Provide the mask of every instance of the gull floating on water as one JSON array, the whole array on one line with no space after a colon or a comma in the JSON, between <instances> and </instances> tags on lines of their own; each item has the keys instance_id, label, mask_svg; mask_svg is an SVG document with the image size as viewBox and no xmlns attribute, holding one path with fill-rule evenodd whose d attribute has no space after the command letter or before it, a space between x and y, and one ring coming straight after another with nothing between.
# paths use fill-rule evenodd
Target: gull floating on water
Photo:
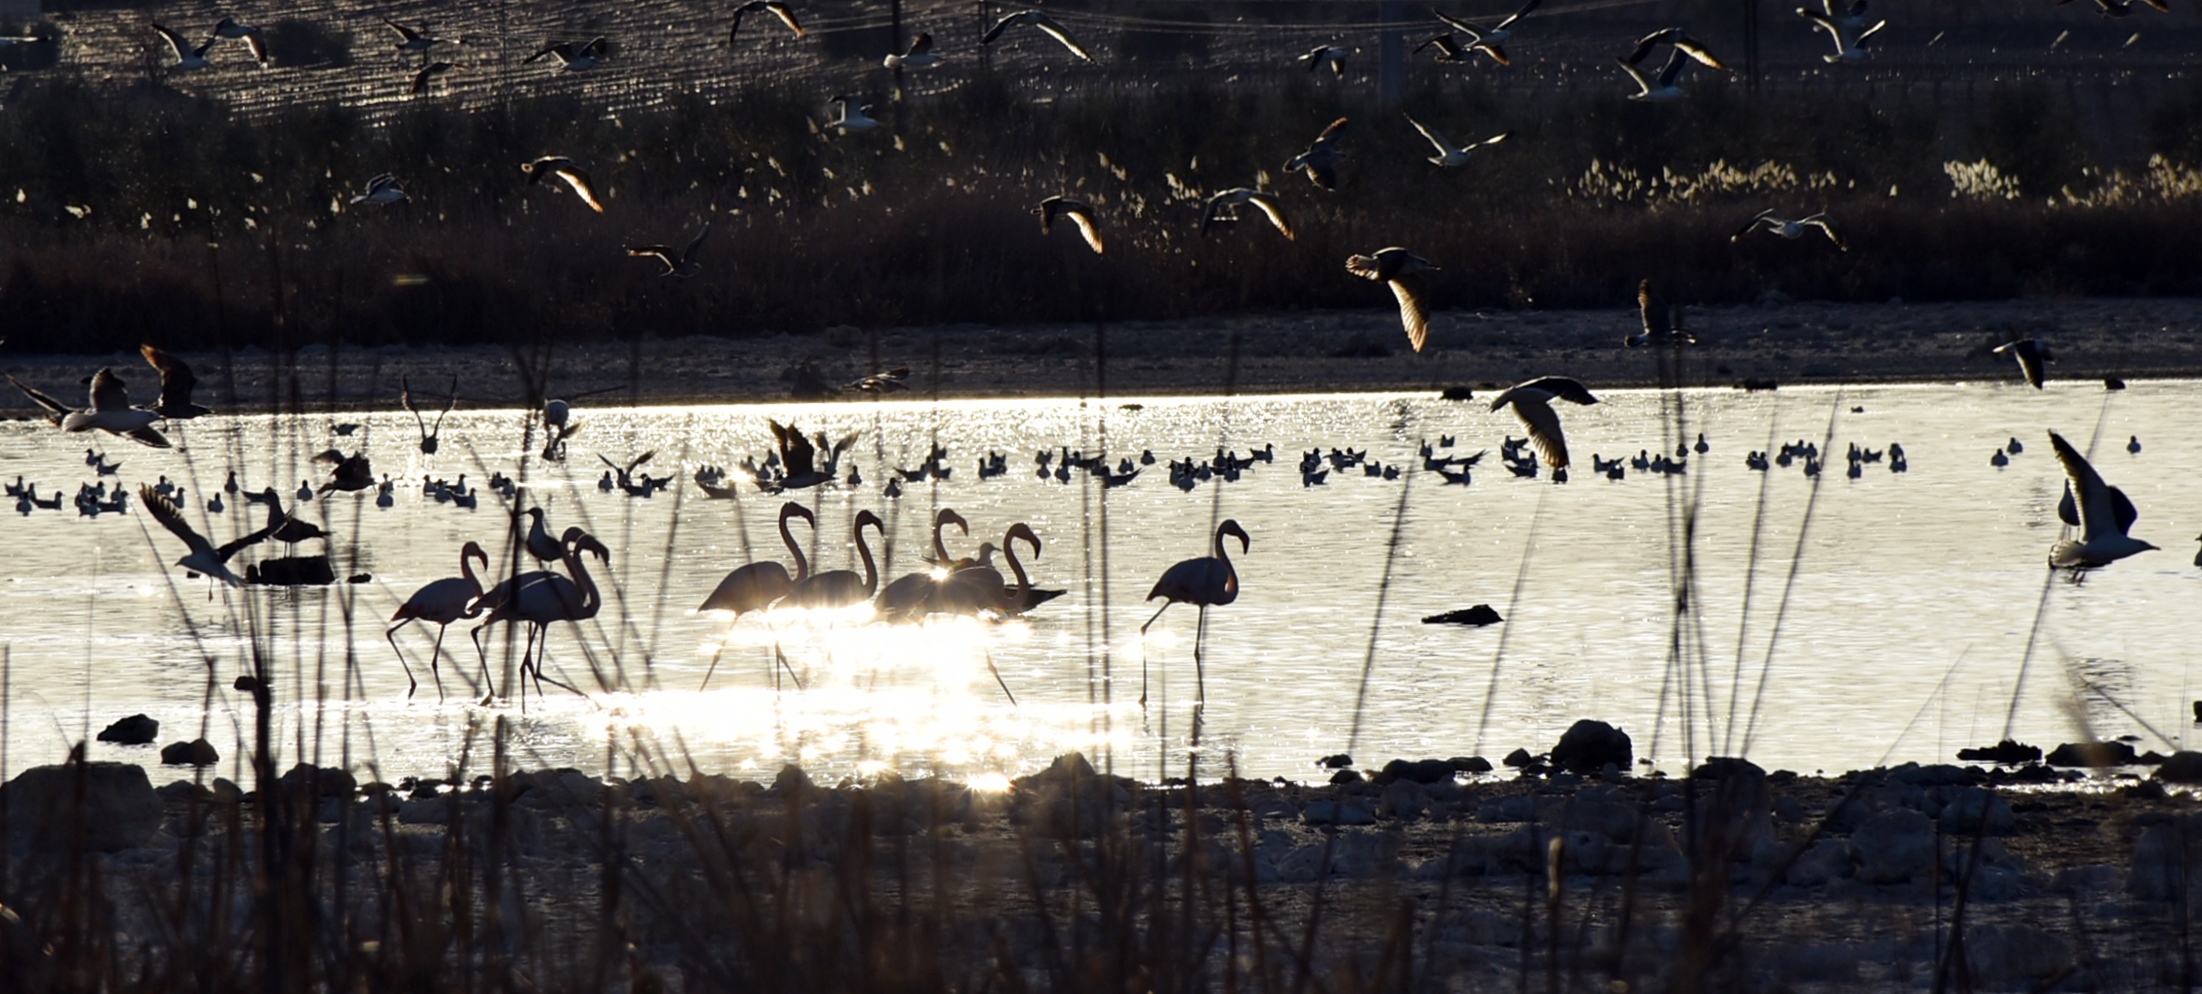
<instances>
[{"instance_id":1,"label":"gull floating on water","mask_svg":"<svg viewBox=\"0 0 2202 994\"><path fill-rule=\"evenodd\" d=\"M1092 208L1088 204L1056 195L1045 199L1031 211L1040 217L1043 235L1048 233L1057 217L1067 216L1074 222L1087 243L1096 254L1102 254L1104 250L1103 242L1092 217Z\"/></svg>"},{"instance_id":2,"label":"gull floating on water","mask_svg":"<svg viewBox=\"0 0 2202 994\"><path fill-rule=\"evenodd\" d=\"M1306 149L1286 162L1282 168L1287 172L1304 171L1314 184L1326 190L1336 190L1336 166L1343 160L1344 154L1338 145L1348 126L1348 118L1340 117L1328 125Z\"/></svg>"},{"instance_id":3,"label":"gull floating on water","mask_svg":"<svg viewBox=\"0 0 2202 994\"><path fill-rule=\"evenodd\" d=\"M1410 115L1406 115L1407 120L1436 148L1438 154L1426 160L1440 167L1453 167L1466 164L1476 150L1500 143L1508 137L1509 133L1503 133L1463 146L1456 146L1452 142L1423 124Z\"/></svg>"},{"instance_id":4,"label":"gull floating on water","mask_svg":"<svg viewBox=\"0 0 2202 994\"><path fill-rule=\"evenodd\" d=\"M1428 339L1428 311L1424 300L1425 286L1419 272L1439 268L1402 247L1393 246L1380 249L1369 255L1354 254L1346 262L1346 268L1354 274L1370 280L1386 283L1397 297L1403 327L1414 350L1420 352Z\"/></svg>"},{"instance_id":5,"label":"gull floating on water","mask_svg":"<svg viewBox=\"0 0 2202 994\"><path fill-rule=\"evenodd\" d=\"M2137 517L2137 511L2121 489L2107 485L2083 456L2053 430L2048 435L2074 495L2079 538L2061 541L2053 547L2049 557L2050 566L2078 570L2097 568L2142 551L2157 550L2155 545L2130 537L2127 533Z\"/></svg>"},{"instance_id":6,"label":"gull floating on water","mask_svg":"<svg viewBox=\"0 0 2202 994\"><path fill-rule=\"evenodd\" d=\"M1527 430L1530 441L1544 461L1553 467L1555 482L1565 482L1569 456L1560 421L1550 403L1555 399L1563 399L1579 405L1596 404L1597 400L1581 382L1566 377L1546 376L1519 384L1503 392L1491 402L1490 410L1494 411L1510 405Z\"/></svg>"},{"instance_id":7,"label":"gull floating on water","mask_svg":"<svg viewBox=\"0 0 2202 994\"><path fill-rule=\"evenodd\" d=\"M588 175L577 167L571 158L560 155L550 155L536 158L530 162L522 163L520 168L529 178L529 185L536 185L546 176L553 176L562 181L589 207L600 214L606 209L597 194Z\"/></svg>"},{"instance_id":8,"label":"gull floating on water","mask_svg":"<svg viewBox=\"0 0 2202 994\"><path fill-rule=\"evenodd\" d=\"M1994 353L2011 355L2016 358L2027 382L2038 390L2042 388L2044 380L2044 364L2054 360L2046 344L2037 339L2020 339L2006 343L1993 349Z\"/></svg>"},{"instance_id":9,"label":"gull floating on water","mask_svg":"<svg viewBox=\"0 0 2202 994\"><path fill-rule=\"evenodd\" d=\"M1241 205L1250 204L1261 210L1275 228L1289 240L1294 239L1295 235L1283 212L1281 200L1273 194L1248 187L1238 187L1222 191L1209 198L1204 211L1201 228L1204 233L1220 221L1233 222L1237 220L1236 208Z\"/></svg>"},{"instance_id":10,"label":"gull floating on water","mask_svg":"<svg viewBox=\"0 0 2202 994\"><path fill-rule=\"evenodd\" d=\"M1793 220L1781 218L1773 208L1761 212L1731 236L1731 243L1739 242L1741 238L1755 230L1762 228L1785 239L1794 240L1803 236L1808 228L1818 228L1840 250L1847 251L1847 245L1827 220L1825 213L1817 213Z\"/></svg>"},{"instance_id":11,"label":"gull floating on water","mask_svg":"<svg viewBox=\"0 0 2202 994\"><path fill-rule=\"evenodd\" d=\"M1011 25L1022 23L1031 25L1055 40L1077 57L1089 63L1096 61L1089 51L1069 35L1067 31L1041 11L1034 9L1026 9L1009 14L996 21L982 36L981 45L991 44Z\"/></svg>"}]
</instances>

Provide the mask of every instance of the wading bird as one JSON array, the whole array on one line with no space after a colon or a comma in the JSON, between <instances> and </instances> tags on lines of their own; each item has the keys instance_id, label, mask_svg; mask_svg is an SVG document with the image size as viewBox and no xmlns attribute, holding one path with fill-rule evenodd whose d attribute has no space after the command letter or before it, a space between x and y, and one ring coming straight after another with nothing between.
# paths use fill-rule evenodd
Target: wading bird
<instances>
[{"instance_id":1,"label":"wading bird","mask_svg":"<svg viewBox=\"0 0 2202 994\"><path fill-rule=\"evenodd\" d=\"M1435 147L1438 154L1426 161L1441 167L1453 167L1466 164L1476 150L1500 143L1508 137L1508 132L1462 146L1457 146L1407 114L1407 120Z\"/></svg>"},{"instance_id":2,"label":"wading bird","mask_svg":"<svg viewBox=\"0 0 2202 994\"><path fill-rule=\"evenodd\" d=\"M1515 414L1526 428L1530 441L1544 461L1552 467L1554 482L1566 483L1569 456L1559 418L1550 403L1555 399L1563 399L1579 405L1596 404L1597 400L1580 382L1566 377L1546 376L1519 384L1501 393L1489 405L1492 411L1511 405Z\"/></svg>"},{"instance_id":3,"label":"wading bird","mask_svg":"<svg viewBox=\"0 0 2202 994\"><path fill-rule=\"evenodd\" d=\"M550 155L537 158L520 166L530 185L536 185L546 176L553 176L560 180L591 209L602 214L606 208L597 194L588 175L577 167L571 158L560 155Z\"/></svg>"},{"instance_id":4,"label":"wading bird","mask_svg":"<svg viewBox=\"0 0 2202 994\"><path fill-rule=\"evenodd\" d=\"M163 350L151 345L141 345L141 354L160 376L160 389L157 403L149 410L167 420L186 420L210 413L210 409L191 402L191 394L198 381L189 365Z\"/></svg>"},{"instance_id":5,"label":"wading bird","mask_svg":"<svg viewBox=\"0 0 2202 994\"><path fill-rule=\"evenodd\" d=\"M158 448L172 448L166 437L150 426L159 417L156 413L129 406L125 382L104 367L87 379L89 407L79 411L7 374L6 379L46 412L46 420L70 433L98 430L126 436L142 444Z\"/></svg>"},{"instance_id":6,"label":"wading bird","mask_svg":"<svg viewBox=\"0 0 2202 994\"><path fill-rule=\"evenodd\" d=\"M1011 525L1005 534L1001 550L1017 582L1016 586L1007 591L1007 600L999 613L1011 616L1023 615L1039 605L1063 595L1067 591L1060 589L1038 589L1034 587L1015 551L1015 541L1022 540L1029 544L1034 558L1039 558L1042 548L1040 540L1027 524L1020 522Z\"/></svg>"},{"instance_id":7,"label":"wading bird","mask_svg":"<svg viewBox=\"0 0 2202 994\"><path fill-rule=\"evenodd\" d=\"M884 536L884 522L872 511L866 509L857 511L852 527L852 535L865 570L861 576L852 570L836 570L818 573L796 583L787 596L787 600L792 606L807 608L842 608L869 600L877 589L878 577L877 564L865 540L863 530L867 526L875 528Z\"/></svg>"},{"instance_id":8,"label":"wading bird","mask_svg":"<svg viewBox=\"0 0 2202 994\"><path fill-rule=\"evenodd\" d=\"M139 500L160 524L187 545L189 553L174 563L193 573L210 577L235 586L243 586L243 580L230 570L227 564L236 553L271 536L283 518L277 516L265 527L218 547L199 534L185 521L181 511L176 505L147 485L140 485ZM58 507L60 497L57 492L53 506Z\"/></svg>"},{"instance_id":9,"label":"wading bird","mask_svg":"<svg viewBox=\"0 0 2202 994\"><path fill-rule=\"evenodd\" d=\"M1785 239L1795 240L1803 236L1809 228L1818 228L1840 250L1847 251L1847 245L1827 219L1827 214L1817 213L1793 220L1782 218L1772 209L1767 209L1754 216L1750 221L1731 236L1731 243L1739 242L1741 238L1760 228Z\"/></svg>"},{"instance_id":10,"label":"wading bird","mask_svg":"<svg viewBox=\"0 0 2202 994\"><path fill-rule=\"evenodd\" d=\"M1034 9L1026 9L1009 14L996 21L981 38L981 45L993 43L1009 26L1021 23L1029 25L1048 35L1077 57L1089 63L1096 61L1090 52L1070 36L1067 31L1041 11Z\"/></svg>"},{"instance_id":11,"label":"wading bird","mask_svg":"<svg viewBox=\"0 0 2202 994\"><path fill-rule=\"evenodd\" d=\"M1296 237L1283 211L1281 200L1273 194L1245 186L1222 191L1208 198L1204 212L1201 229L1204 234L1217 222L1237 222L1237 206L1250 204L1257 208L1283 236L1290 240Z\"/></svg>"},{"instance_id":12,"label":"wading bird","mask_svg":"<svg viewBox=\"0 0 2202 994\"><path fill-rule=\"evenodd\" d=\"M902 576L887 584L874 600L876 610L880 618L891 623L915 622L934 609L936 592L943 581L952 576L951 566L933 565L925 569ZM932 535L934 563L947 563L950 558L945 548L943 534L946 526L953 524L965 535L969 534L968 522L952 509L942 508L937 511L933 522Z\"/></svg>"},{"instance_id":13,"label":"wading bird","mask_svg":"<svg viewBox=\"0 0 2202 994\"><path fill-rule=\"evenodd\" d=\"M1218 527L1213 540L1213 556L1184 560L1169 567L1151 590L1147 600L1162 598L1167 602L1140 628L1141 638L1169 607L1179 602L1197 605L1200 617L1194 647L1199 700L1205 702L1205 689L1202 641L1205 631L1205 614L1208 607L1227 605L1235 601L1239 591L1238 575L1228 556L1224 540L1227 535L1240 539L1243 554L1250 548L1250 537L1235 519L1226 519ZM1144 707L1147 700L1147 665L1142 651L1142 691L1138 702Z\"/></svg>"},{"instance_id":14,"label":"wading bird","mask_svg":"<svg viewBox=\"0 0 2202 994\"><path fill-rule=\"evenodd\" d=\"M2126 533L2137 518L2137 509L2120 489L2107 485L2085 458L2055 431L2048 433L2057 458L2067 474L2069 491L2077 498L2068 514L2060 506L2060 518L2079 529L2079 537L2058 542L2052 549L2048 559L2051 567L2071 569L2077 577L2082 571L2100 567L2142 551L2153 551L2159 547L2131 537Z\"/></svg>"},{"instance_id":15,"label":"wading bird","mask_svg":"<svg viewBox=\"0 0 2202 994\"><path fill-rule=\"evenodd\" d=\"M1104 250L1103 242L1092 217L1092 208L1086 203L1055 195L1045 199L1030 212L1040 216L1043 234L1048 234L1057 218L1067 216L1074 222L1087 243L1096 254L1102 254Z\"/></svg>"},{"instance_id":16,"label":"wading bird","mask_svg":"<svg viewBox=\"0 0 2202 994\"><path fill-rule=\"evenodd\" d=\"M440 679L440 647L450 623L479 616L483 609L479 601L484 590L472 563L478 558L485 570L489 564L488 555L477 542L467 541L461 551L461 576L435 580L421 587L406 600L391 617L392 624L386 631L386 637L401 661L409 680L408 699L417 691L417 681L396 642L395 632L416 621L435 623L439 628L431 654L431 669L440 702L445 698Z\"/></svg>"},{"instance_id":17,"label":"wading bird","mask_svg":"<svg viewBox=\"0 0 2202 994\"><path fill-rule=\"evenodd\" d=\"M708 220L698 232L677 254L669 246L657 245L627 247L626 252L631 257L645 257L657 259L665 268L659 275L686 278L694 276L701 269L697 259L698 251L708 235L712 224Z\"/></svg>"},{"instance_id":18,"label":"wading bird","mask_svg":"<svg viewBox=\"0 0 2202 994\"><path fill-rule=\"evenodd\" d=\"M731 612L730 627L746 613L763 612L788 595L795 585L809 577L809 563L789 528L791 520L801 517L815 530L816 519L813 513L797 502L784 502L779 515L779 533L797 567L792 575L782 564L767 560L751 562L729 572L700 606L697 611ZM723 641L715 653L698 691L705 689L725 648ZM775 654L784 667L786 663L775 640Z\"/></svg>"},{"instance_id":19,"label":"wading bird","mask_svg":"<svg viewBox=\"0 0 2202 994\"><path fill-rule=\"evenodd\" d=\"M2045 364L2054 360L2046 344L2039 339L2018 339L1992 349L1994 353L2011 355L2017 360L2026 381L2038 390L2043 387L2045 376Z\"/></svg>"},{"instance_id":20,"label":"wading bird","mask_svg":"<svg viewBox=\"0 0 2202 994\"><path fill-rule=\"evenodd\" d=\"M542 458L552 461L564 461L567 441L578 429L580 424L572 420L570 404L561 398L546 401L543 413L545 429L545 445Z\"/></svg>"},{"instance_id":21,"label":"wading bird","mask_svg":"<svg viewBox=\"0 0 2202 994\"><path fill-rule=\"evenodd\" d=\"M781 0L749 0L734 8L734 17L727 36L728 47L734 46L744 14L761 11L771 13L799 39L806 36L806 31L798 22L790 6Z\"/></svg>"},{"instance_id":22,"label":"wading bird","mask_svg":"<svg viewBox=\"0 0 2202 994\"><path fill-rule=\"evenodd\" d=\"M1395 294L1405 332L1414 350L1420 352L1428 339L1428 311L1424 300L1425 286L1419 272L1438 269L1426 260L1401 247L1382 248L1369 255L1354 254L1346 262L1346 268L1354 274L1370 280L1386 283Z\"/></svg>"},{"instance_id":23,"label":"wading bird","mask_svg":"<svg viewBox=\"0 0 2202 994\"><path fill-rule=\"evenodd\" d=\"M453 375L447 403L431 429L411 397L408 378L401 376L401 407L415 415L421 438L419 449L424 454L435 454L440 446L440 429L445 417L454 408L458 398L456 391L456 376Z\"/></svg>"},{"instance_id":24,"label":"wading bird","mask_svg":"<svg viewBox=\"0 0 2202 994\"><path fill-rule=\"evenodd\" d=\"M482 595L478 605L487 612L484 620L469 633L478 648L485 682L490 679L485 647L478 637L482 630L499 622L528 625L528 642L521 661L524 673L532 673L540 696L542 692L542 650L547 647L549 624L561 621L578 623L594 617L601 607L601 595L582 558L582 552L594 553L603 564L609 561L609 550L579 527L569 527L561 540L566 552L562 562L571 577L548 571L535 571L508 578ZM560 683L562 687L579 692L576 688Z\"/></svg>"}]
</instances>

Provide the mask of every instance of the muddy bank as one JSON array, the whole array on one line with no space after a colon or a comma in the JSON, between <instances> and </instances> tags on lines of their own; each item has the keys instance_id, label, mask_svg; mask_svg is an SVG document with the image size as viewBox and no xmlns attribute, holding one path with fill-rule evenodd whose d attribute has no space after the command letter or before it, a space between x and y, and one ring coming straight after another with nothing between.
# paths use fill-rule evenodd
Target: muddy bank
<instances>
[{"instance_id":1,"label":"muddy bank","mask_svg":"<svg viewBox=\"0 0 2202 994\"><path fill-rule=\"evenodd\" d=\"M2202 813L2192 797L2134 777L2094 779L2042 767L1910 766L1818 778L1716 760L1686 780L1544 769L1463 775L1460 761L1396 762L1326 784L1231 780L1197 786L1135 784L1067 756L1044 772L984 789L933 779L816 784L791 766L767 783L710 775L592 778L568 769L364 785L347 772L300 767L258 794L221 780L153 788L132 768L93 763L77 796L68 766L29 772L0 794L14 814L16 939L67 929L53 901L75 882L124 933L114 958L181 957L179 942L244 942L255 913L219 874L252 872L254 852L284 854L269 890L319 907L314 929L390 934L335 958L369 974L424 957L460 967L445 983L500 963L612 956L602 980L727 990L761 976L792 989L868 989L897 969L944 978L938 989L974 989L1018 978L1054 989L1119 989L1117 970L1134 969L1157 988L1282 990L1295 962L1337 990L1385 989L1384 971L1405 969L1454 989L1506 989L1551 978L1566 987L1871 990L1930 987L1939 969L1960 970L1973 990L2078 990L2142 988L2181 977ZM80 810L104 832L79 877L68 825L37 841L25 813ZM232 917L173 915L219 893L239 903ZM865 955L837 956L857 931L880 945ZM404 935L389 926L392 906L414 917Z\"/></svg>"},{"instance_id":2,"label":"muddy bank","mask_svg":"<svg viewBox=\"0 0 2202 994\"><path fill-rule=\"evenodd\" d=\"M588 406L748 402L832 398L819 392L876 371L906 366L912 371L897 399L1307 392L1423 390L1463 384L1481 389L1549 373L1571 375L1594 387L1656 386L1662 377L1654 350L1623 348L1620 339L1639 328L1634 310L1441 312L1434 317L1431 348L1419 355L1409 350L1392 309L1241 316L1227 319L1135 324L911 328L869 332L844 327L814 336L753 339L691 338L559 347L532 353L495 347L337 349L315 346L288 357L247 349L230 356L187 352L214 407L245 411L391 408L401 374L423 393L437 392L455 376L466 407L516 406L530 395L522 368L541 373L545 394ZM1686 352L1679 375L1688 384L1731 385L1754 379L1781 384L2017 379L2016 364L1986 349L2013 336L2041 337L2053 347L2052 381L2202 375L2202 298L2148 298L1919 304L1782 303L1689 310L1684 319L1702 343ZM77 380L104 363L124 375L139 403L150 402L155 378L138 356L35 356L0 353L0 368L73 401ZM33 413L20 395L8 390L0 408L20 416Z\"/></svg>"}]
</instances>

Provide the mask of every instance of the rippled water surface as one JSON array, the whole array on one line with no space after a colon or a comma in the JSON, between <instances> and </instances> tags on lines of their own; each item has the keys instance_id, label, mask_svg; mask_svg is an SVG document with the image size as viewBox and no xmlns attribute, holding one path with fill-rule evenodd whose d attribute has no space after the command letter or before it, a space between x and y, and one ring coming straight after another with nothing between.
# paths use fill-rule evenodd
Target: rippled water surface
<instances>
[{"instance_id":1,"label":"rippled water surface","mask_svg":"<svg viewBox=\"0 0 2202 994\"><path fill-rule=\"evenodd\" d=\"M233 767L252 731L250 697L231 688L254 650L270 661L283 759L368 764L390 778L482 762L493 723L508 721L516 763L629 773L638 763L741 773L797 760L820 776L882 770L1018 776L1075 747L1140 777L1183 773L1197 740L1203 771L1310 777L1312 759L1350 748L1358 760L1541 751L1580 716L1621 724L1643 755L1673 769L1688 755L1745 752L1768 767L1841 770L1893 759L1930 761L2000 737L2023 671L2012 731L2045 746L2086 734L2185 737L2202 633L2202 573L2192 563L2202 509L2193 381L2160 381L2109 394L2093 384L1916 386L1689 393L1685 435L1711 444L1683 476L1594 477L1589 455L1673 450L1672 394L1606 390L1601 405L1562 411L1578 464L1572 484L1514 479L1488 457L1465 488L1422 472L1388 483L1351 470L1304 488L1295 463L1306 448L1354 447L1387 464L1415 465L1418 440L1458 435L1457 454L1493 447L1518 424L1480 404L1380 395L1149 399L1134 407L1071 400L587 410L565 465L526 462L520 411L458 411L445 423L441 452L423 457L409 414L353 414L376 469L402 479L394 509L343 493L305 505L333 534L339 574L368 573L368 583L304 589L218 588L169 566L185 549L142 511L90 518L49 510L0 520L10 559L0 590L0 641L7 645L5 764L51 762L113 719L141 711L162 721L162 742L207 735ZM796 536L825 568L857 568L849 521L867 507L890 523L887 542L869 539L891 579L919 567L933 509L957 508L974 534L948 536L955 555L1027 521L1046 545L1029 567L1038 585L1069 591L1020 622L884 627L856 615L723 619L693 612L721 576L753 555L787 559L774 527L779 497L708 500L690 483L644 501L597 490L601 452L621 461L651 449L658 474L765 454L768 416L859 438L852 457L864 485L802 492L822 528ZM467 511L424 498L422 474L482 483L491 470L522 474L555 528L585 525L614 550L600 616L551 631L548 674L579 689L484 706L468 621L446 640L441 705L426 665L435 629L413 626L396 637L423 686L413 698L383 626L408 593L455 570L466 539L488 546L498 576L511 570L501 503ZM226 539L245 528L239 511L202 516L228 470L289 495L317 474L305 457L333 441L321 418L201 418L166 453L21 422L0 425L0 477L76 489L88 443L123 461L122 481L182 480L195 522ZM2066 433L2140 509L2133 533L2164 547L2072 583L2044 581L2061 478L2044 429ZM1210 611L1204 646L1207 704L1194 728L1196 611L1174 606L1141 641L1148 588L1171 562L1205 554L1218 518L1236 518L1252 536L1237 603ZM1235 482L1179 492L1156 464L1123 489L1034 478L1036 448L1181 457L1271 444L1279 455ZM1909 450L1908 474L1873 463L1849 480L1838 457L1817 486L1794 467L1763 476L1744 467L1745 451L1800 438ZM950 449L953 478L884 498L887 465L915 465L934 441ZM1695 520L1693 613L1676 627L1676 535ZM1421 624L1421 617L1484 602L1508 618L1486 629ZM513 656L501 628L486 633L497 686L508 689ZM990 448L1010 454L1007 478L978 481L974 462ZM149 749L97 744L93 756L155 763ZM1987 457L2013 435L2027 447L2000 471ZM803 687L773 672L775 642Z\"/></svg>"}]
</instances>

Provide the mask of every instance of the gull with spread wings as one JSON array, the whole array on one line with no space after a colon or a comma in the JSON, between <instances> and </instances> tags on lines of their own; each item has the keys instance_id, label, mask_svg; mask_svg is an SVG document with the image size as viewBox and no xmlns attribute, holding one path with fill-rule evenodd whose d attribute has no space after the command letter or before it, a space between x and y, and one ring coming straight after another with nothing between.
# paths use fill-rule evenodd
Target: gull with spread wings
<instances>
[{"instance_id":1,"label":"gull with spread wings","mask_svg":"<svg viewBox=\"0 0 2202 994\"><path fill-rule=\"evenodd\" d=\"M1096 254L1102 254L1104 250L1103 242L1094 222L1091 205L1056 195L1045 198L1032 212L1040 217L1043 234L1049 233L1054 222L1059 218L1067 216L1074 222L1086 242Z\"/></svg>"},{"instance_id":2,"label":"gull with spread wings","mask_svg":"<svg viewBox=\"0 0 2202 994\"><path fill-rule=\"evenodd\" d=\"M1204 234L1218 222L1237 222L1236 208L1241 205L1252 205L1261 211L1275 228L1289 240L1295 239L1294 231L1284 214L1281 201L1276 195L1248 187L1239 187L1222 191L1210 197L1206 204L1201 227Z\"/></svg>"},{"instance_id":3,"label":"gull with spread wings","mask_svg":"<svg viewBox=\"0 0 2202 994\"><path fill-rule=\"evenodd\" d=\"M2155 551L2158 547L2127 535L2138 514L2134 506L2121 489L2107 485L2087 460L2062 437L2053 431L2048 434L2058 459L2068 476L2066 497L2060 503L2060 519L2079 529L2079 537L2060 541L2052 549L2048 561L2052 567L2070 569L2076 573L2103 566L2142 551Z\"/></svg>"},{"instance_id":4,"label":"gull with spread wings","mask_svg":"<svg viewBox=\"0 0 2202 994\"><path fill-rule=\"evenodd\" d=\"M211 409L191 402L191 394L198 381L189 365L158 347L149 344L141 346L141 354L160 376L160 391L157 403L150 410L161 418L169 420L185 420L212 413Z\"/></svg>"},{"instance_id":5,"label":"gull with spread wings","mask_svg":"<svg viewBox=\"0 0 2202 994\"><path fill-rule=\"evenodd\" d=\"M1497 144L1505 140L1509 133L1503 133L1463 146L1456 146L1452 142L1423 124L1410 115L1406 115L1408 121L1435 147L1438 154L1426 160L1439 167L1453 167L1466 164L1476 150Z\"/></svg>"},{"instance_id":6,"label":"gull with spread wings","mask_svg":"<svg viewBox=\"0 0 2202 994\"><path fill-rule=\"evenodd\" d=\"M151 447L171 448L169 440L150 425L160 417L155 412L130 407L124 381L104 367L83 382L89 385L89 407L79 410L20 381L8 373L6 379L46 412L46 420L69 433L99 430L126 436Z\"/></svg>"},{"instance_id":7,"label":"gull with spread wings","mask_svg":"<svg viewBox=\"0 0 2202 994\"><path fill-rule=\"evenodd\" d=\"M1336 167L1343 161L1344 153L1339 144L1349 126L1348 118L1340 117L1327 126L1307 148L1287 161L1282 168L1287 172L1304 171L1314 184L1326 190L1336 190Z\"/></svg>"},{"instance_id":8,"label":"gull with spread wings","mask_svg":"<svg viewBox=\"0 0 2202 994\"><path fill-rule=\"evenodd\" d=\"M280 514L272 517L267 525L238 539L217 547L191 527L175 504L148 485L141 485L139 492L140 501L161 525L185 543L190 552L174 563L196 574L207 576L235 586L242 586L245 582L228 568L227 562L238 552L269 537L285 520Z\"/></svg>"},{"instance_id":9,"label":"gull with spread wings","mask_svg":"<svg viewBox=\"0 0 2202 994\"><path fill-rule=\"evenodd\" d=\"M1428 339L1428 312L1424 298L1426 291L1420 272L1438 268L1425 259L1401 247L1385 247L1367 255L1357 254L1349 257L1345 265L1350 272L1367 279L1386 283L1396 296L1403 327L1414 350L1420 352Z\"/></svg>"},{"instance_id":10,"label":"gull with spread wings","mask_svg":"<svg viewBox=\"0 0 2202 994\"><path fill-rule=\"evenodd\" d=\"M1566 483L1569 455L1559 418L1551 403L1558 398L1580 405L1596 404L1597 400L1580 381L1565 377L1547 376L1518 384L1497 396L1490 405L1492 412L1509 405L1527 430L1530 441L1544 461L1554 468L1553 477L1555 483Z\"/></svg>"},{"instance_id":11,"label":"gull with spread wings","mask_svg":"<svg viewBox=\"0 0 2202 994\"><path fill-rule=\"evenodd\" d=\"M700 265L696 260L698 252L710 230L711 224L708 220L693 238L677 254L671 247L662 245L632 246L625 250L630 257L644 257L657 259L665 268L659 275L690 278L700 271Z\"/></svg>"},{"instance_id":12,"label":"gull with spread wings","mask_svg":"<svg viewBox=\"0 0 2202 994\"><path fill-rule=\"evenodd\" d=\"M411 396L408 379L401 375L401 406L410 413L414 414L421 433L420 450L423 454L435 454L440 446L440 428L445 416L454 408L457 400L455 374L452 378L447 405L439 414L433 428L429 426L421 412L416 407Z\"/></svg>"},{"instance_id":13,"label":"gull with spread wings","mask_svg":"<svg viewBox=\"0 0 2202 994\"><path fill-rule=\"evenodd\" d=\"M991 44L1009 27L1016 24L1027 24L1047 34L1077 57L1089 63L1097 62L1091 53L1073 38L1058 24L1039 10L1027 9L1008 14L997 21L982 35L981 45Z\"/></svg>"},{"instance_id":14,"label":"gull with spread wings","mask_svg":"<svg viewBox=\"0 0 2202 994\"><path fill-rule=\"evenodd\" d=\"M590 208L601 214L606 208L597 194L588 175L576 166L571 158L563 155L547 155L521 164L521 169L528 177L529 185L537 185L545 176L552 176L561 181Z\"/></svg>"}]
</instances>

